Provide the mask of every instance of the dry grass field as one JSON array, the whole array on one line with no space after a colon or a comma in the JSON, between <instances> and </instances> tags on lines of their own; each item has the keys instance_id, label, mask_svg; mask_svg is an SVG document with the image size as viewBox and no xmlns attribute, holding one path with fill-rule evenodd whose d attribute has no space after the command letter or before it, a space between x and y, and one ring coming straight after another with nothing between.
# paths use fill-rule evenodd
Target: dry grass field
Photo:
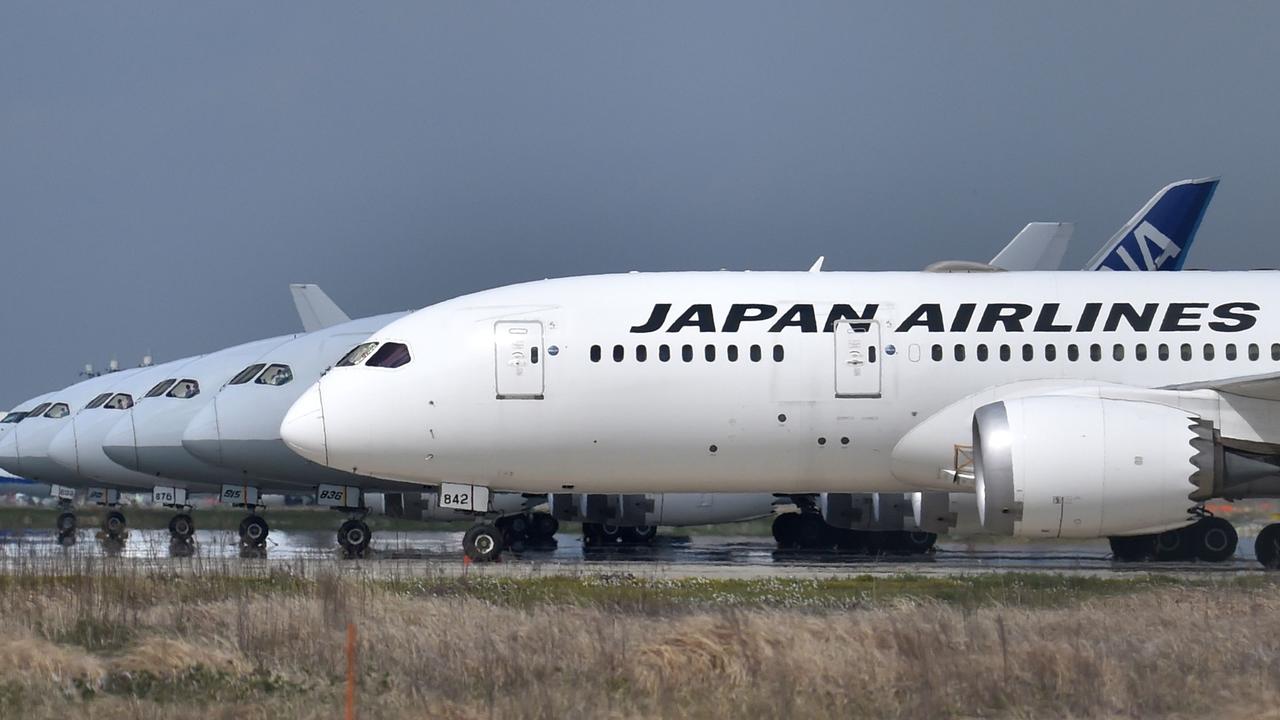
<instances>
[{"instance_id":1,"label":"dry grass field","mask_svg":"<svg viewBox=\"0 0 1280 720\"><path fill-rule=\"evenodd\" d=\"M1200 581L1151 576L1116 578L984 574L952 578L916 577L717 581L593 575L449 578L416 569L412 575L327 563L261 566L235 561L199 561L181 568L79 558L57 561L7 560L0 565L0 716L7 718L340 718L344 709L347 623L357 626L357 704L359 718L691 718L1182 717L1280 717L1280 581L1264 575Z\"/></svg>"}]
</instances>

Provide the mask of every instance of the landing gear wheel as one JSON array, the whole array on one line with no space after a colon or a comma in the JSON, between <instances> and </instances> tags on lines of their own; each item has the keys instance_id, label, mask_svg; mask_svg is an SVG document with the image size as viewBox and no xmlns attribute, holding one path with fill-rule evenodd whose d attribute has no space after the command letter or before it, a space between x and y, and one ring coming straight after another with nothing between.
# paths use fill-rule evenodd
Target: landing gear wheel
<instances>
[{"instance_id":1,"label":"landing gear wheel","mask_svg":"<svg viewBox=\"0 0 1280 720\"><path fill-rule=\"evenodd\" d=\"M64 548L74 546L77 542L77 535L76 530L66 531L67 532L59 531L57 537L57 541L58 545Z\"/></svg>"},{"instance_id":2,"label":"landing gear wheel","mask_svg":"<svg viewBox=\"0 0 1280 720\"><path fill-rule=\"evenodd\" d=\"M184 540L190 540L193 536L195 531L193 519L189 514L181 513L172 517L168 525L171 536L175 539Z\"/></svg>"},{"instance_id":3,"label":"landing gear wheel","mask_svg":"<svg viewBox=\"0 0 1280 720\"><path fill-rule=\"evenodd\" d=\"M371 540L371 530L362 520L352 519L343 523L338 532L338 540L343 549L346 558L363 558L368 548Z\"/></svg>"},{"instance_id":4,"label":"landing gear wheel","mask_svg":"<svg viewBox=\"0 0 1280 720\"><path fill-rule=\"evenodd\" d=\"M622 528L622 539L624 543L634 545L648 545L653 543L657 534L657 528L654 526L641 526L635 527Z\"/></svg>"},{"instance_id":5,"label":"landing gear wheel","mask_svg":"<svg viewBox=\"0 0 1280 720\"><path fill-rule=\"evenodd\" d=\"M910 555L922 555L931 552L937 540L937 534L921 531L904 531L899 534L898 544L902 551Z\"/></svg>"},{"instance_id":6,"label":"landing gear wheel","mask_svg":"<svg viewBox=\"0 0 1280 720\"><path fill-rule=\"evenodd\" d=\"M799 526L801 518L799 513L790 512L777 515L772 525L772 535L780 548L794 548L798 545Z\"/></svg>"},{"instance_id":7,"label":"landing gear wheel","mask_svg":"<svg viewBox=\"0 0 1280 720\"><path fill-rule=\"evenodd\" d=\"M526 537L529 533L530 527L530 523L526 516L522 514L512 516L507 520L509 528L512 534L520 538Z\"/></svg>"},{"instance_id":8,"label":"landing gear wheel","mask_svg":"<svg viewBox=\"0 0 1280 720\"><path fill-rule=\"evenodd\" d=\"M491 562L499 559L503 548L502 532L495 526L490 524L478 524L469 529L463 537L463 549L467 557L476 562Z\"/></svg>"},{"instance_id":9,"label":"landing gear wheel","mask_svg":"<svg viewBox=\"0 0 1280 720\"><path fill-rule=\"evenodd\" d=\"M1156 541L1154 535L1141 535L1139 536L1113 536L1108 538L1113 554L1113 559L1119 562L1139 562L1153 560L1156 556Z\"/></svg>"},{"instance_id":10,"label":"landing gear wheel","mask_svg":"<svg viewBox=\"0 0 1280 720\"><path fill-rule=\"evenodd\" d=\"M835 531L837 549L843 552L852 553L863 553L867 552L868 542L868 533L865 531L840 528Z\"/></svg>"},{"instance_id":11,"label":"landing gear wheel","mask_svg":"<svg viewBox=\"0 0 1280 720\"><path fill-rule=\"evenodd\" d=\"M253 548L261 548L265 546L269 532L269 527L265 519L257 515L250 515L240 522L239 533L242 545Z\"/></svg>"},{"instance_id":12,"label":"landing gear wheel","mask_svg":"<svg viewBox=\"0 0 1280 720\"><path fill-rule=\"evenodd\" d=\"M1234 556L1238 545L1238 534L1230 522L1218 517L1205 517L1195 524L1198 529L1196 534L1197 544L1195 548L1195 554L1201 560L1207 562L1222 562L1228 560Z\"/></svg>"},{"instance_id":13,"label":"landing gear wheel","mask_svg":"<svg viewBox=\"0 0 1280 720\"><path fill-rule=\"evenodd\" d=\"M808 549L824 549L833 545L830 541L831 537L830 528L818 513L807 513L800 516L797 538L801 547Z\"/></svg>"},{"instance_id":14,"label":"landing gear wheel","mask_svg":"<svg viewBox=\"0 0 1280 720\"><path fill-rule=\"evenodd\" d=\"M1255 551L1257 559L1266 569L1275 570L1280 569L1280 523L1274 523L1265 527L1258 535L1255 544Z\"/></svg>"},{"instance_id":15,"label":"landing gear wheel","mask_svg":"<svg viewBox=\"0 0 1280 720\"><path fill-rule=\"evenodd\" d=\"M77 518L74 513L69 511L59 514L54 525L60 535L75 532L77 528Z\"/></svg>"},{"instance_id":16,"label":"landing gear wheel","mask_svg":"<svg viewBox=\"0 0 1280 720\"><path fill-rule=\"evenodd\" d=\"M1196 549L1199 543L1198 523L1192 525L1163 532L1154 536L1154 544L1155 548L1154 559L1161 562L1190 560L1195 557Z\"/></svg>"},{"instance_id":17,"label":"landing gear wheel","mask_svg":"<svg viewBox=\"0 0 1280 720\"><path fill-rule=\"evenodd\" d=\"M124 514L118 511L111 511L105 517L103 523L103 530L106 535L114 539L122 539L125 535L127 531L127 523Z\"/></svg>"},{"instance_id":18,"label":"landing gear wheel","mask_svg":"<svg viewBox=\"0 0 1280 720\"><path fill-rule=\"evenodd\" d=\"M620 542L622 537L623 529L619 526L608 523L603 523L599 525L600 529L600 534L604 545L614 545Z\"/></svg>"},{"instance_id":19,"label":"landing gear wheel","mask_svg":"<svg viewBox=\"0 0 1280 720\"><path fill-rule=\"evenodd\" d=\"M603 534L601 530L601 525L597 523L582 523L583 542L584 548L598 548L604 544Z\"/></svg>"},{"instance_id":20,"label":"landing gear wheel","mask_svg":"<svg viewBox=\"0 0 1280 720\"><path fill-rule=\"evenodd\" d=\"M540 512L532 514L530 521L530 526L529 535L532 540L543 543L551 541L559 530L559 524L556 518L549 514Z\"/></svg>"}]
</instances>

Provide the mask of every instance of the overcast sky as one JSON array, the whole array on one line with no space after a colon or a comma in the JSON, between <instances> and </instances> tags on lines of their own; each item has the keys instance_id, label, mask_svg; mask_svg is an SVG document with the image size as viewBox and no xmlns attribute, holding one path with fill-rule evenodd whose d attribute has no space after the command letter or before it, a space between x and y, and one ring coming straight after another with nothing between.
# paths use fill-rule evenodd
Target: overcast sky
<instances>
[{"instance_id":1,"label":"overcast sky","mask_svg":"<svg viewBox=\"0 0 1280 720\"><path fill-rule=\"evenodd\" d=\"M1078 236L1067 262L1078 266L1159 187L1180 177L1224 176L1188 265L1215 268L1280 266L1274 223L1280 185L1280 3L758 2L309 2L3 3L0 17L0 407L72 382L84 362L134 364L148 350L162 361L297 329L287 282L318 282L353 316L417 307L467 292L527 279L637 269L802 269L823 253L829 269L915 269L942 258L987 260L1029 220L1075 220Z\"/></svg>"}]
</instances>

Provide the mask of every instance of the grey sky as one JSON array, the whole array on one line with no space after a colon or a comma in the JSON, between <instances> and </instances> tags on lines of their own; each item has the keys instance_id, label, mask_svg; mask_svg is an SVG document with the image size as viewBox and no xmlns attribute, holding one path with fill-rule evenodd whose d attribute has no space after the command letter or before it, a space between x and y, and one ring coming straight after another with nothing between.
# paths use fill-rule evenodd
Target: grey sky
<instances>
[{"instance_id":1,"label":"grey sky","mask_svg":"<svg viewBox=\"0 0 1280 720\"><path fill-rule=\"evenodd\" d=\"M1272 224L1280 181L1279 3L749 2L681 2L487 3L89 3L7 2L0 6L0 407L70 383L84 361L134 363L148 349L161 361L297 329L286 283L317 281L354 316L428 304L466 292L526 279L633 269L803 268L824 253L830 269L914 269L941 258L988 259L1028 220L1072 220L1079 224L1069 263L1079 264L1158 187L1174 179L1218 173L1224 178L1189 264L1217 269L1280 265Z\"/></svg>"}]
</instances>

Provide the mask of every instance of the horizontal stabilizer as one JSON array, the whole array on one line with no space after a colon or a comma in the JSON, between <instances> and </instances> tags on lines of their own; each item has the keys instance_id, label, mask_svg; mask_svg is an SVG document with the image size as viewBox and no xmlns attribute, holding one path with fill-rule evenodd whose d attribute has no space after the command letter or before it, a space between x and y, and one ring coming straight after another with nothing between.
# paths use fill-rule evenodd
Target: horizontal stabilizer
<instances>
[{"instance_id":1,"label":"horizontal stabilizer","mask_svg":"<svg viewBox=\"0 0 1280 720\"><path fill-rule=\"evenodd\" d=\"M290 284L290 290L305 332L312 332L350 321L350 317L336 305L318 285L310 284Z\"/></svg>"}]
</instances>

